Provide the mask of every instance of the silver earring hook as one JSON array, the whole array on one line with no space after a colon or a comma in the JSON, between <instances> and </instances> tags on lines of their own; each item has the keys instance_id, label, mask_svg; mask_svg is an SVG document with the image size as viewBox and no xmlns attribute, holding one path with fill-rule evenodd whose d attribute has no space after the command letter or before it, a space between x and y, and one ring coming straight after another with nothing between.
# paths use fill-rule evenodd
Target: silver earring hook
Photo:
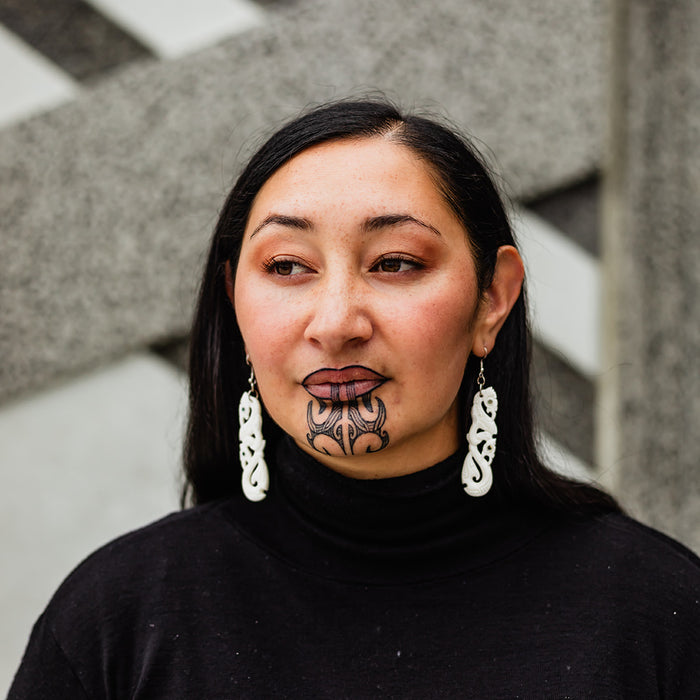
<instances>
[{"instance_id":1,"label":"silver earring hook","mask_svg":"<svg viewBox=\"0 0 700 700\"><path fill-rule=\"evenodd\" d=\"M250 388L250 394L253 396L258 397L257 387L254 370L252 365L248 354L245 355L246 364L250 367L250 375L248 381Z\"/></svg>"},{"instance_id":2,"label":"silver earring hook","mask_svg":"<svg viewBox=\"0 0 700 700\"><path fill-rule=\"evenodd\" d=\"M477 378L477 382L479 389L479 395L481 396L483 393L483 389L485 385L484 365L484 361L488 353L488 350L486 346L484 346L484 355L480 359L480 368L479 373Z\"/></svg>"}]
</instances>

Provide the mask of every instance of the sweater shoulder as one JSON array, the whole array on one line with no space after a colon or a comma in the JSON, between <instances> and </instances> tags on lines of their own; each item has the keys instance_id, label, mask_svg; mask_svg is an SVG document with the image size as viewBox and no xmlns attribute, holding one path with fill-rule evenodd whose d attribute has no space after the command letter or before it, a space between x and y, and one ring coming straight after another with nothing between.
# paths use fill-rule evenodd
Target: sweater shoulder
<instances>
[{"instance_id":1,"label":"sweater shoulder","mask_svg":"<svg viewBox=\"0 0 700 700\"><path fill-rule=\"evenodd\" d=\"M586 590L591 594L597 593L606 598L615 599L624 610L656 610L661 615L674 615L681 609L700 623L700 558L687 547L670 537L623 514L613 513L574 522L566 526L553 528L539 545L538 558L548 557L552 567L561 569L561 575L586 582Z\"/></svg>"},{"instance_id":2,"label":"sweater shoulder","mask_svg":"<svg viewBox=\"0 0 700 700\"><path fill-rule=\"evenodd\" d=\"M688 575L691 579L700 577L700 558L686 546L669 536L624 514L615 513L595 518L595 531L600 540L599 545L606 549L610 550L611 554L617 553L623 560L634 566L650 566Z\"/></svg>"},{"instance_id":3,"label":"sweater shoulder","mask_svg":"<svg viewBox=\"0 0 700 700\"><path fill-rule=\"evenodd\" d=\"M129 599L131 592L151 590L156 582L173 579L173 572L186 577L194 562L213 549L221 549L221 541L229 541L235 537L235 529L222 514L226 502L218 501L172 513L149 524L120 536L98 548L75 567L55 592L46 610L49 615L72 609L74 604L84 607L86 601L93 600L97 603L111 599Z\"/></svg>"},{"instance_id":4,"label":"sweater shoulder","mask_svg":"<svg viewBox=\"0 0 700 700\"><path fill-rule=\"evenodd\" d=\"M111 561L131 557L142 558L144 550L167 548L174 544L182 545L197 539L218 524L222 526L224 522L219 513L225 506L225 501L214 501L204 505L173 512L150 523L119 536L101 546L89 555L76 567L76 572L83 567L94 565L105 560Z\"/></svg>"}]
</instances>

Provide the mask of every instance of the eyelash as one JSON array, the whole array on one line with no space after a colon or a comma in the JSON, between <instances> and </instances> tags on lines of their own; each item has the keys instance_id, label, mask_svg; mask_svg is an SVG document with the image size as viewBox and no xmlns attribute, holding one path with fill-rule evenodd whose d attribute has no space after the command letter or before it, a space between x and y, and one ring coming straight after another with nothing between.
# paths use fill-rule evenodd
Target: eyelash
<instances>
[{"instance_id":1,"label":"eyelash","mask_svg":"<svg viewBox=\"0 0 700 700\"><path fill-rule=\"evenodd\" d=\"M291 272L288 274L283 274L279 271L279 267L281 264L285 264L293 266L295 265L309 269L305 264L297 260L288 258L268 258L263 263L263 268L265 272L282 277L289 277L293 276Z\"/></svg>"},{"instance_id":2,"label":"eyelash","mask_svg":"<svg viewBox=\"0 0 700 700\"><path fill-rule=\"evenodd\" d=\"M389 254L381 257L371 266L370 271L386 272L388 274L400 274L425 268L424 264L409 256L398 254ZM391 273L387 271L383 271L378 269L381 265L387 262L393 262L395 261L408 263L412 266L410 270L398 271Z\"/></svg>"},{"instance_id":3,"label":"eyelash","mask_svg":"<svg viewBox=\"0 0 700 700\"><path fill-rule=\"evenodd\" d=\"M371 267L369 268L371 272L383 272L387 274L403 274L425 268L424 264L409 256L398 254L388 254L381 257L373 263ZM265 272L281 277L291 277L295 276L291 271L287 274L281 273L279 267L282 264L310 269L308 266L296 259L286 258L270 258L263 261L263 268ZM387 271L379 269L382 264L398 261L400 263L408 263L412 268L408 270Z\"/></svg>"}]
</instances>

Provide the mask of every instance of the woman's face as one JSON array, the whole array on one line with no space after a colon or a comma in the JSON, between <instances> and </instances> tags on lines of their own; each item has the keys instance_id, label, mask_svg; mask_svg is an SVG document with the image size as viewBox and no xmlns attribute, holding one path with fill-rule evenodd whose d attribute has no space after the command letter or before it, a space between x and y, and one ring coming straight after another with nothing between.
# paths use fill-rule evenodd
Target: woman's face
<instances>
[{"instance_id":1,"label":"woman's face","mask_svg":"<svg viewBox=\"0 0 700 700\"><path fill-rule=\"evenodd\" d=\"M445 202L424 163L407 148L380 137L337 141L313 147L296 156L267 181L255 199L246 227L233 288L228 280L238 322L255 373L261 398L273 419L306 451L335 470L361 478L390 476L420 470L454 453L467 426L458 426L458 392L470 351L483 355L482 315L473 260L465 230Z\"/></svg>"}]
</instances>

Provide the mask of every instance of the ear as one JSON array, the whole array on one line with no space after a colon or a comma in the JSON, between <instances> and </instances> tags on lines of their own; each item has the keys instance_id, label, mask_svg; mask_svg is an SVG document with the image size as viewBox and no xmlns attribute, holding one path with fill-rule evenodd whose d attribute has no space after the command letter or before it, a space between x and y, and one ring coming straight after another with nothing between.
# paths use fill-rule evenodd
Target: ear
<instances>
[{"instance_id":1,"label":"ear","mask_svg":"<svg viewBox=\"0 0 700 700\"><path fill-rule=\"evenodd\" d=\"M225 264L225 285L226 293L229 299L232 306L234 305L234 287L233 274L231 269L231 265L228 259Z\"/></svg>"},{"instance_id":2,"label":"ear","mask_svg":"<svg viewBox=\"0 0 700 700\"><path fill-rule=\"evenodd\" d=\"M524 268L522 260L516 248L509 245L499 247L493 278L491 284L485 292L481 305L474 337L472 353L483 358L485 347L489 352L494 346L497 335L518 298L521 290L524 276Z\"/></svg>"}]
</instances>

